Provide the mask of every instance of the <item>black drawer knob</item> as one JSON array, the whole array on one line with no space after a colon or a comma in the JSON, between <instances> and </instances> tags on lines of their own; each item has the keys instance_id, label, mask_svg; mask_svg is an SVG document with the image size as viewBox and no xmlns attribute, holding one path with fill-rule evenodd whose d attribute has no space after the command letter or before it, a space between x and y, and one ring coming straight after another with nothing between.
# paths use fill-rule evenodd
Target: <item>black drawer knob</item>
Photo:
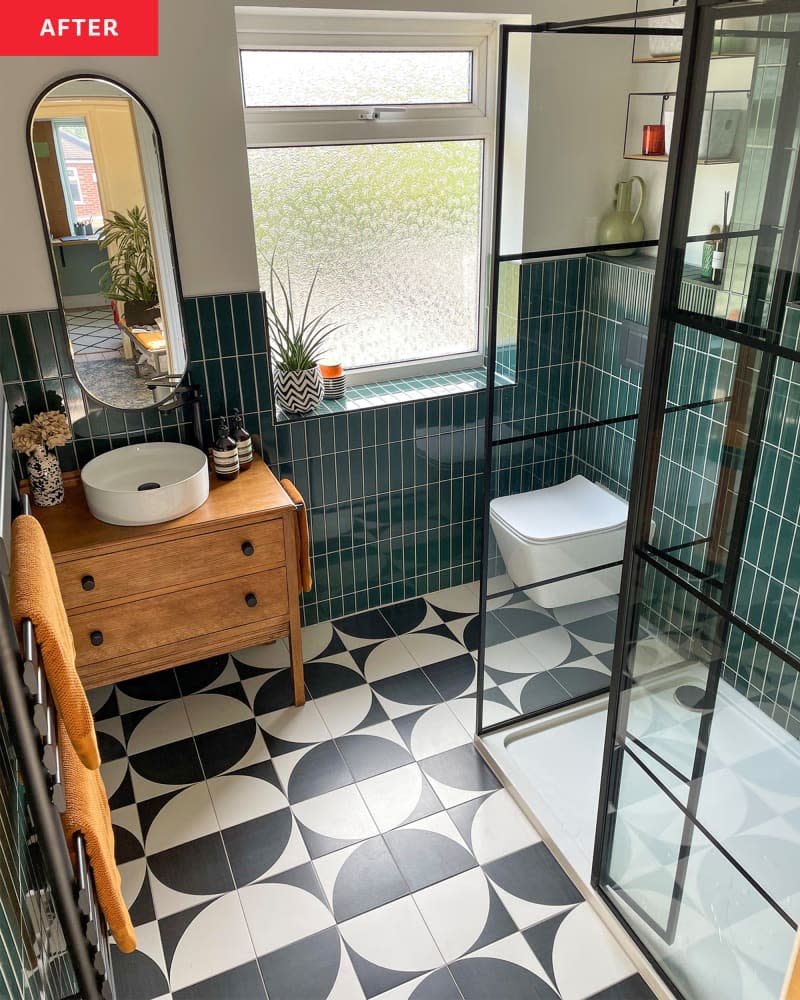
<instances>
[{"instance_id":1,"label":"black drawer knob","mask_svg":"<svg viewBox=\"0 0 800 1000\"><path fill-rule=\"evenodd\" d=\"M245 597L245 601L248 607L252 608L257 606L258 602L256 595L253 593L248 593Z\"/></svg>"},{"instance_id":2,"label":"black drawer knob","mask_svg":"<svg viewBox=\"0 0 800 1000\"><path fill-rule=\"evenodd\" d=\"M86 575L82 577L81 584L83 591L90 591L94 590L95 586L95 581L92 575Z\"/></svg>"},{"instance_id":3,"label":"black drawer knob","mask_svg":"<svg viewBox=\"0 0 800 1000\"><path fill-rule=\"evenodd\" d=\"M253 555L255 550L253 543L249 541L245 541L241 547L242 551L245 556L249 557Z\"/></svg>"},{"instance_id":4,"label":"black drawer knob","mask_svg":"<svg viewBox=\"0 0 800 1000\"><path fill-rule=\"evenodd\" d=\"M90 640L93 646L99 646L103 644L104 638L102 631L98 630L90 632Z\"/></svg>"}]
</instances>

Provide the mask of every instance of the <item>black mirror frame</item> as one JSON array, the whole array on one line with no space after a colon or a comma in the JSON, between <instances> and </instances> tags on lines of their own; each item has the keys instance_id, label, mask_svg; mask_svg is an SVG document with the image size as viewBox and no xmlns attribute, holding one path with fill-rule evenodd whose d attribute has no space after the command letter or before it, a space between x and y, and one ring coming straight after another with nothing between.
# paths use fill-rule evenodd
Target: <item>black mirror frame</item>
<instances>
[{"instance_id":1,"label":"black mirror frame","mask_svg":"<svg viewBox=\"0 0 800 1000\"><path fill-rule=\"evenodd\" d=\"M60 77L41 91L35 99L27 118L25 139L35 187L40 217L55 294L64 329L64 335L68 338L65 315L65 309L56 267L50 244L50 231L40 184L38 180L38 171L32 139L32 128L38 107L55 89L63 84L81 80L91 80L112 85L137 102L144 111L153 129L164 198L172 269L181 317L181 331L186 351L186 368L174 391L158 402L132 411L137 412L159 407L165 402L177 396L177 390L187 379L191 360L189 356L189 345L183 321L183 307L184 299L178 263L173 216L169 191L162 138L156 121L148 106L133 89L117 80L102 74L86 72ZM130 408L116 406L98 398L84 385L79 376L70 350L72 373L84 393L104 407L122 412L131 412Z\"/></svg>"}]
</instances>

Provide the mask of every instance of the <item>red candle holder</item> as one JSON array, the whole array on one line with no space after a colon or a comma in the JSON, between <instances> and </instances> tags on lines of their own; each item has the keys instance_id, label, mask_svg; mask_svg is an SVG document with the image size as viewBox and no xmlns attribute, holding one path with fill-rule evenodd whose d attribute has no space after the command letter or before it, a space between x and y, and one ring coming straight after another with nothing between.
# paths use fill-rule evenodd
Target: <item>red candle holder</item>
<instances>
[{"instance_id":1,"label":"red candle holder","mask_svg":"<svg viewBox=\"0 0 800 1000\"><path fill-rule=\"evenodd\" d=\"M642 153L646 156L664 156L666 151L665 142L665 126L662 124L649 124L643 126L643 132Z\"/></svg>"}]
</instances>

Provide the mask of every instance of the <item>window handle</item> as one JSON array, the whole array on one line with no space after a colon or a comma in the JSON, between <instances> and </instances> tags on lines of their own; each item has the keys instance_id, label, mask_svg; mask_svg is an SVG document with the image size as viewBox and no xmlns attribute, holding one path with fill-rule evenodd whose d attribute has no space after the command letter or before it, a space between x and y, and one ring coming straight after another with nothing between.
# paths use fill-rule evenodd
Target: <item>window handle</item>
<instances>
[{"instance_id":1,"label":"window handle","mask_svg":"<svg viewBox=\"0 0 800 1000\"><path fill-rule=\"evenodd\" d=\"M367 109L358 113L359 120L375 121L380 119L383 114L388 113L404 113L407 109L403 107L386 106L379 109L375 108Z\"/></svg>"}]
</instances>

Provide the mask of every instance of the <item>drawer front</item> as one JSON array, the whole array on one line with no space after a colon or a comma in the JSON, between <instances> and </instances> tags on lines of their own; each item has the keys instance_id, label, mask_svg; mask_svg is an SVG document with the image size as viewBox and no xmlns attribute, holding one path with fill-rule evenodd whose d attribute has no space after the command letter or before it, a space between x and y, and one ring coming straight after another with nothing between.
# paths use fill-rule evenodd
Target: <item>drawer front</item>
<instances>
[{"instance_id":1,"label":"drawer front","mask_svg":"<svg viewBox=\"0 0 800 1000\"><path fill-rule=\"evenodd\" d=\"M57 572L64 603L68 611L162 589L184 587L204 580L219 579L244 573L248 574L283 565L285 561L283 521L279 518L270 520L158 543L59 564Z\"/></svg>"},{"instance_id":2,"label":"drawer front","mask_svg":"<svg viewBox=\"0 0 800 1000\"><path fill-rule=\"evenodd\" d=\"M147 598L103 609L70 614L69 619L74 636L78 667L140 652L145 663L148 650L238 626L253 626L270 619L284 619L288 616L287 577L284 567L189 589L163 596Z\"/></svg>"}]
</instances>

